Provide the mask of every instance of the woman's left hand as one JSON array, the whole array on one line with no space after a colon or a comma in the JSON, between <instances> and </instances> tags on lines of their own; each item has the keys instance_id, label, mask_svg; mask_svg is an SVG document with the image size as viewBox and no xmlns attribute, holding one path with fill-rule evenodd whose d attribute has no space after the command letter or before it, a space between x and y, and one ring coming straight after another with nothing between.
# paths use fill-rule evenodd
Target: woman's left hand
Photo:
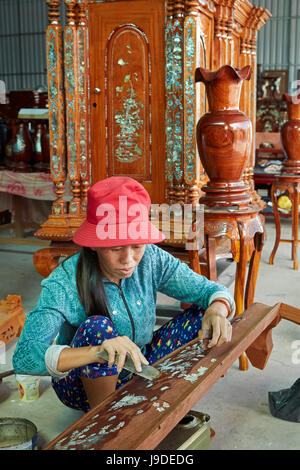
<instances>
[{"instance_id":1,"label":"woman's left hand","mask_svg":"<svg viewBox=\"0 0 300 470\"><path fill-rule=\"evenodd\" d=\"M227 311L226 307L220 302L216 301L208 307L206 311L202 320L202 329L198 333L199 339L204 339L204 335L203 330L207 330L212 332L211 340L208 344L208 347L219 346L224 343L231 341L232 335L232 327L230 322L226 319Z\"/></svg>"}]
</instances>

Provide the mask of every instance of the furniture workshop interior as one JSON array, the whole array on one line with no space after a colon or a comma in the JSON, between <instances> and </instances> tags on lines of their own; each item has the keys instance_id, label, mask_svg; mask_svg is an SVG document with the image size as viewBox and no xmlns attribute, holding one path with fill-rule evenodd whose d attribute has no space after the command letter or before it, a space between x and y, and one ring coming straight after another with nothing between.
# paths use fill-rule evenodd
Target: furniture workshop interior
<instances>
[{"instance_id":1,"label":"furniture workshop interior","mask_svg":"<svg viewBox=\"0 0 300 470\"><path fill-rule=\"evenodd\" d=\"M128 176L140 182L150 194L152 204L159 208L152 221L160 230L164 226L160 209L168 206L171 232L159 246L190 266L196 272L214 281L218 281L217 268L220 259L233 260L235 269L233 294L236 305L232 341L210 351L196 339L155 363L162 376L150 383L137 376L66 429L45 446L45 450L138 450L157 449L197 403L237 360L244 379L250 364L261 370L265 369L272 350L271 332L284 318L300 326L300 309L280 301L273 306L255 302L255 291L266 233L265 217L271 213L276 231L275 244L268 263L273 264L280 242L291 242L294 272L298 270L297 249L298 245L300 160L298 153L300 142L300 107L289 94L289 71L279 66L262 70L263 64L258 64L257 36L272 19L272 12L257 1L232 0L46 0L48 19L45 34L48 90L8 90L0 104L0 198L9 197L9 210L0 201L0 231L13 227L18 243L25 239L25 227L35 229L32 244L42 244L31 254L35 269L44 278L48 277L63 259L78 252L80 247L72 242L73 235L86 218L87 192L94 183L112 176ZM21 334L25 318L20 296L14 291L1 305L0 339L7 343ZM191 206L191 232L177 231L175 219ZM33 223L23 220L27 198L31 203L31 211L40 202L44 213ZM281 215L291 219L292 240L281 238ZM198 242L188 249L189 237L196 233ZM193 357L188 366L181 366L188 355ZM286 199L291 205L282 210Z\"/></svg>"}]
</instances>

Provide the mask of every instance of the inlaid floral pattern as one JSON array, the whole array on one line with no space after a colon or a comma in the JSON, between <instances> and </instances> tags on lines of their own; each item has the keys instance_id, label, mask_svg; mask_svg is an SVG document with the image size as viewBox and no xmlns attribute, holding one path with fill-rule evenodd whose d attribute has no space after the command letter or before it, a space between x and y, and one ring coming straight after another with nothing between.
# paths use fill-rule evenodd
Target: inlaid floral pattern
<instances>
[{"instance_id":1,"label":"inlaid floral pattern","mask_svg":"<svg viewBox=\"0 0 300 470\"><path fill-rule=\"evenodd\" d=\"M122 86L116 86L116 94L120 97L122 104L122 109L115 112L114 119L118 130L116 135L116 139L118 142L118 146L115 151L116 160L123 161L132 162L141 157L143 152L138 143L140 131L143 127L143 120L141 117L140 112L145 105L137 100L136 94L133 83L138 81L138 75L135 71L134 73L125 75ZM118 63L122 66L126 64L123 59L119 59Z\"/></svg>"}]
</instances>

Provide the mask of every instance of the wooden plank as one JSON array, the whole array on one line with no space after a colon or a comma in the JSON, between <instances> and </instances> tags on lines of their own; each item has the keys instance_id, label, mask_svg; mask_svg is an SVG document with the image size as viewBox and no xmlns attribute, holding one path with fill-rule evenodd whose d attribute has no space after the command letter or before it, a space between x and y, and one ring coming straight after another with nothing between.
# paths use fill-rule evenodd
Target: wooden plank
<instances>
[{"instance_id":1,"label":"wooden plank","mask_svg":"<svg viewBox=\"0 0 300 470\"><path fill-rule=\"evenodd\" d=\"M206 349L201 341L197 339L178 349L155 364L162 372L161 376L152 383L140 377L135 377L127 384L118 390L99 405L85 415L46 446L44 450L89 449L109 450L116 449L137 450L154 449L159 443L212 386L228 369L232 364L279 316L280 303L272 307L263 304L255 303L233 321L233 336L231 342L212 349Z\"/></svg>"},{"instance_id":2,"label":"wooden plank","mask_svg":"<svg viewBox=\"0 0 300 470\"><path fill-rule=\"evenodd\" d=\"M300 309L286 304L285 303L281 303L280 308L280 314L281 318L286 319L295 323L299 325L300 323Z\"/></svg>"}]
</instances>

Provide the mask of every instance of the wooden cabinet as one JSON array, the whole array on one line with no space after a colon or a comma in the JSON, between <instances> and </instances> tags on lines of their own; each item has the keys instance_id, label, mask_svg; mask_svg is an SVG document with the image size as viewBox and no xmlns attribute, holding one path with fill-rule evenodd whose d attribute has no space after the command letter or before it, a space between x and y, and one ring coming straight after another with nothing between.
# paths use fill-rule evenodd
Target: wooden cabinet
<instances>
[{"instance_id":1,"label":"wooden cabinet","mask_svg":"<svg viewBox=\"0 0 300 470\"><path fill-rule=\"evenodd\" d=\"M86 193L89 186L100 179L115 175L130 176L140 181L149 192L153 203L188 203L198 201L202 186L207 179L197 153L195 129L197 122L207 109L204 85L195 83L195 69L200 66L214 70L226 64L241 67L250 64L253 69L252 79L242 88L241 109L250 117L255 130L256 102L256 34L270 16L268 11L245 0L100 0L65 0L66 12L66 25L63 31L60 15L60 0L47 0L49 8L49 21L47 38L50 139L51 151L51 174L56 187L57 200L52 205L52 213L37 233L36 237L58 241L69 241L84 218L86 203ZM253 181L254 150L243 177L250 186L255 200ZM72 200L67 204L64 198L64 186L67 179L71 180Z\"/></svg>"}]
</instances>

